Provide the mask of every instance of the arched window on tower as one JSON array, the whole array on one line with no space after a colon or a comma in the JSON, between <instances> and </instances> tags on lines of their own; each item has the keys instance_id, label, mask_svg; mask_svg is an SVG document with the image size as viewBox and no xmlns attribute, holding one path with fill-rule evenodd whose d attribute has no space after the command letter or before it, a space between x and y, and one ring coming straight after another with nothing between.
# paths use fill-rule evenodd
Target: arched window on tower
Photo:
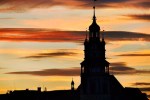
<instances>
[{"instance_id":1,"label":"arched window on tower","mask_svg":"<svg viewBox=\"0 0 150 100\"><path fill-rule=\"evenodd\" d=\"M81 71L83 74L84 72L84 66L82 66Z\"/></svg>"},{"instance_id":2,"label":"arched window on tower","mask_svg":"<svg viewBox=\"0 0 150 100\"><path fill-rule=\"evenodd\" d=\"M106 61L105 64L105 71L108 75L109 73L109 62Z\"/></svg>"}]
</instances>

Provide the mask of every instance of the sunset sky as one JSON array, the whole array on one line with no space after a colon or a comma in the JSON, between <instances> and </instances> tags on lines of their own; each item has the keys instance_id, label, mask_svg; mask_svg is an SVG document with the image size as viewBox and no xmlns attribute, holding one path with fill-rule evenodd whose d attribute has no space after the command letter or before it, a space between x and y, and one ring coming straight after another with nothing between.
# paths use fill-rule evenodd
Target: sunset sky
<instances>
[{"instance_id":1,"label":"sunset sky","mask_svg":"<svg viewBox=\"0 0 150 100\"><path fill-rule=\"evenodd\" d=\"M27 88L31 89L35 89L40 86L42 89L47 88L47 90L70 89L70 83L74 78L75 84L76 89L80 83L80 64L83 60L83 42L85 38L86 31L92 22L93 10L92 8L93 4L92 0L21 0L0 0L0 94L5 93L9 90L23 90ZM140 88L144 92L150 94L150 0L97 0L96 5L96 11L97 23L100 25L101 29L105 35L106 45L106 53L107 59L110 63L110 70L121 83L125 87L136 87Z\"/></svg>"}]
</instances>

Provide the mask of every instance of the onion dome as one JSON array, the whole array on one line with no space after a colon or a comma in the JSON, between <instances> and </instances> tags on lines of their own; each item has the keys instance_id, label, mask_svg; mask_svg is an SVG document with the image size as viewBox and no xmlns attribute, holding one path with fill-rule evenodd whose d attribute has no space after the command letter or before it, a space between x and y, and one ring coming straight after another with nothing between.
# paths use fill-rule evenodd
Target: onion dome
<instances>
[{"instance_id":1,"label":"onion dome","mask_svg":"<svg viewBox=\"0 0 150 100\"><path fill-rule=\"evenodd\" d=\"M94 31L98 32L99 30L100 32L100 26L96 23L96 19L95 14L93 18L93 22L89 27L89 31L93 32Z\"/></svg>"},{"instance_id":2,"label":"onion dome","mask_svg":"<svg viewBox=\"0 0 150 100\"><path fill-rule=\"evenodd\" d=\"M99 30L100 32L100 27L96 22L95 10L95 6L93 7L94 11L93 22L89 27L89 31L93 32L94 31L98 32Z\"/></svg>"}]
</instances>

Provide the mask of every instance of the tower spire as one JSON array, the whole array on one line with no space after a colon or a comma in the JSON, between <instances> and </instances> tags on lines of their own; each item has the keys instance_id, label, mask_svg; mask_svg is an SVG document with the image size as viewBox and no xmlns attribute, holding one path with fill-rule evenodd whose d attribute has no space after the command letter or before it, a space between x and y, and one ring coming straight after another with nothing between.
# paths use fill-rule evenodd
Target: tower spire
<instances>
[{"instance_id":1,"label":"tower spire","mask_svg":"<svg viewBox=\"0 0 150 100\"><path fill-rule=\"evenodd\" d=\"M95 11L96 13L95 9L96 11L95 7L96 9L95 5L95 1L97 0L92 0L94 1L93 10L94 14L93 12L93 21L91 25L89 27L89 37L90 41L92 39L96 40L94 39L99 40L100 36L100 27L96 22L96 16Z\"/></svg>"},{"instance_id":2,"label":"tower spire","mask_svg":"<svg viewBox=\"0 0 150 100\"><path fill-rule=\"evenodd\" d=\"M96 21L95 9L96 8L95 5L95 1L97 0L94 0L94 4L93 9L94 13L93 16L93 20Z\"/></svg>"}]
</instances>

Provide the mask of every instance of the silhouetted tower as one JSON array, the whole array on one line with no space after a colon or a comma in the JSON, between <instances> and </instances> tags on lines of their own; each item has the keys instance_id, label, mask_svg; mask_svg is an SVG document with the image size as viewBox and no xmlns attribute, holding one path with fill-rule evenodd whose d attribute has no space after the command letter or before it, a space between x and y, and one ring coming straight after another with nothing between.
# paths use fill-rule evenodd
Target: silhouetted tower
<instances>
[{"instance_id":1,"label":"silhouetted tower","mask_svg":"<svg viewBox=\"0 0 150 100\"><path fill-rule=\"evenodd\" d=\"M74 91L74 84L75 84L72 78L71 86L71 90Z\"/></svg>"},{"instance_id":2,"label":"silhouetted tower","mask_svg":"<svg viewBox=\"0 0 150 100\"><path fill-rule=\"evenodd\" d=\"M81 64L81 100L110 100L109 87L109 62L106 61L105 54L105 43L104 36L101 32L100 34L100 27L96 22L95 10L95 6L94 5L93 10L94 10L93 21L91 25L89 27L89 33L87 38L87 35L84 44L84 56L85 56L84 60Z\"/></svg>"}]
</instances>

